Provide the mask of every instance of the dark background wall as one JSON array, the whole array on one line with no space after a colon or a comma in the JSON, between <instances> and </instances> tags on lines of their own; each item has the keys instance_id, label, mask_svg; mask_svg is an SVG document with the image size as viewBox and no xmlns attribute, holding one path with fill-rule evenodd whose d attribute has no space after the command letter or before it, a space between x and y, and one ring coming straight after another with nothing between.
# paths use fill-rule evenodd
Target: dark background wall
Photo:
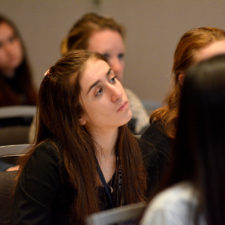
<instances>
[{"instance_id":1,"label":"dark background wall","mask_svg":"<svg viewBox=\"0 0 225 225\"><path fill-rule=\"evenodd\" d=\"M39 86L44 72L60 57L59 45L61 41L65 36L72 25L82 14L92 11L108 16L112 16L126 27L127 33L126 48L127 46L125 78L124 84L135 91L142 100L157 102L161 102L168 90L171 74L172 58L175 47L179 39L183 33L193 27L206 26L215 26L225 29L225 0L0 0L0 13L4 14L11 18L17 25L24 39L33 69L35 78L36 85Z\"/></svg>"}]
</instances>

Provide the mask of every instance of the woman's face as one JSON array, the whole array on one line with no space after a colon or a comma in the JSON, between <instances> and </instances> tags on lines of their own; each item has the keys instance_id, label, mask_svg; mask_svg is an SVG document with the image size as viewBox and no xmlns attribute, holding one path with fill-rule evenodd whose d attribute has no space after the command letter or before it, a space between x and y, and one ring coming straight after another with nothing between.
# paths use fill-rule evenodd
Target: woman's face
<instances>
[{"instance_id":1,"label":"woman's face","mask_svg":"<svg viewBox=\"0 0 225 225\"><path fill-rule=\"evenodd\" d=\"M110 67L105 61L93 58L90 58L87 62L83 73L80 80L81 92L80 100L84 112L80 120L81 125L85 125L90 131L116 129L120 126L124 125L130 120L132 115L129 106L128 100L124 90L119 80Z\"/></svg>"},{"instance_id":2,"label":"woman's face","mask_svg":"<svg viewBox=\"0 0 225 225\"><path fill-rule=\"evenodd\" d=\"M110 30L111 29L106 29L104 30L98 31L92 34L92 35L89 40L88 46L88 50L93 52L97 52L105 56L109 63L113 71L119 80L122 82L123 78L124 68L125 64L124 59L125 53L125 49L124 42L120 34L116 31Z\"/></svg>"},{"instance_id":3,"label":"woman's face","mask_svg":"<svg viewBox=\"0 0 225 225\"><path fill-rule=\"evenodd\" d=\"M198 62L203 60L209 58L218 54L224 54L225 52L225 39L223 40L215 41L212 43L208 45L207 46L202 48L197 51L196 50L195 57L195 62Z\"/></svg>"},{"instance_id":4,"label":"woman's face","mask_svg":"<svg viewBox=\"0 0 225 225\"><path fill-rule=\"evenodd\" d=\"M1 23L0 26L0 69L6 76L10 76L13 75L15 69L19 66L22 61L23 57L23 52L20 40L19 39L16 35L12 27L10 26L6 23Z\"/></svg>"},{"instance_id":5,"label":"woman's face","mask_svg":"<svg viewBox=\"0 0 225 225\"><path fill-rule=\"evenodd\" d=\"M201 61L214 56L218 54L225 54L225 39L223 40L221 40L215 41L205 47L201 48L194 53L194 63L197 63ZM178 78L180 84L183 85L184 73L181 73Z\"/></svg>"}]
</instances>

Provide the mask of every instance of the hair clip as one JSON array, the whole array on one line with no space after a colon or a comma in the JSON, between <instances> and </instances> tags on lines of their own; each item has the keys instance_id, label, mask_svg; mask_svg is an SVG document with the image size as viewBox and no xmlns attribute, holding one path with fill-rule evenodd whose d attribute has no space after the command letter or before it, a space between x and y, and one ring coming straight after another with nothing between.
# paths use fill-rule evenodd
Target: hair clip
<instances>
[{"instance_id":1,"label":"hair clip","mask_svg":"<svg viewBox=\"0 0 225 225\"><path fill-rule=\"evenodd\" d=\"M49 68L44 74L44 76L48 75L49 73Z\"/></svg>"}]
</instances>

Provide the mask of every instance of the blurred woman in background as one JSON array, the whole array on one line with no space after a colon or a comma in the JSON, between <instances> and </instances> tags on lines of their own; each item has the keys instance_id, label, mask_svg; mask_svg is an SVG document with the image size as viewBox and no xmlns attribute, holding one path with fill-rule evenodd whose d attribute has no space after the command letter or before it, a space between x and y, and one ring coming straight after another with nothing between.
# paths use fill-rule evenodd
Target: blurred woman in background
<instances>
[{"instance_id":1,"label":"blurred woman in background","mask_svg":"<svg viewBox=\"0 0 225 225\"><path fill-rule=\"evenodd\" d=\"M8 19L0 14L0 107L8 106L21 105L35 105L37 96L36 89L33 83L31 71L26 54L24 45L21 37L17 29L13 23ZM17 167L12 167L13 165L6 162L0 160L0 171L10 170L19 168ZM8 121L6 122L0 122L0 128L2 125L1 123L5 124L16 123L15 119L13 122ZM22 123L23 121L19 119L18 124Z\"/></svg>"},{"instance_id":2,"label":"blurred woman in background","mask_svg":"<svg viewBox=\"0 0 225 225\"><path fill-rule=\"evenodd\" d=\"M177 45L174 55L174 60L172 72L173 74L172 86L170 92L165 100L165 105L154 111L150 118L150 127L145 131L140 140L142 149L147 149L150 151L145 151L146 157L152 162L147 164L151 166L151 170L154 170L156 177L151 177L149 181L151 184L156 183L156 187L165 170L169 168L169 154L171 146L176 134L176 127L180 95L183 85L184 73L190 66L208 57L221 53L225 53L225 30L211 27L201 27L192 29L183 34Z\"/></svg>"},{"instance_id":3,"label":"blurred woman in background","mask_svg":"<svg viewBox=\"0 0 225 225\"><path fill-rule=\"evenodd\" d=\"M161 192L156 195L150 203L140 224L143 225L166 225L170 224L177 225L224 225L225 193L225 181L224 177L225 171L225 144L224 139L225 115L225 55L219 55L204 61L203 61L189 69L185 75L183 85L181 92L181 96L177 118L177 133L175 139L175 145L171 154L171 165L159 189Z\"/></svg>"},{"instance_id":4,"label":"blurred woman in background","mask_svg":"<svg viewBox=\"0 0 225 225\"><path fill-rule=\"evenodd\" d=\"M31 71L26 54L24 45L21 37L17 29L13 23L7 18L0 15L0 106L21 105L36 105L36 89L33 83Z\"/></svg>"}]
</instances>

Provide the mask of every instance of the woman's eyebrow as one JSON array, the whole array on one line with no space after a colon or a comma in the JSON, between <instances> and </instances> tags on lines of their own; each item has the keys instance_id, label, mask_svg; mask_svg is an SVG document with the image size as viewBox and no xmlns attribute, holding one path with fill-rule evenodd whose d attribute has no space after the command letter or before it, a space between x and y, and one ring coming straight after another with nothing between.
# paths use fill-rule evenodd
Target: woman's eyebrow
<instances>
[{"instance_id":1,"label":"woman's eyebrow","mask_svg":"<svg viewBox=\"0 0 225 225\"><path fill-rule=\"evenodd\" d=\"M92 84L89 88L87 92L87 95L91 90L91 89L95 87L99 82L100 82L102 81L98 80ZM107 78L110 74L112 70L110 67L106 74L106 76Z\"/></svg>"},{"instance_id":2,"label":"woman's eyebrow","mask_svg":"<svg viewBox=\"0 0 225 225\"><path fill-rule=\"evenodd\" d=\"M92 84L89 88L87 92L87 95L91 90L91 89L95 87L100 81L101 80L98 80Z\"/></svg>"},{"instance_id":3,"label":"woman's eyebrow","mask_svg":"<svg viewBox=\"0 0 225 225\"><path fill-rule=\"evenodd\" d=\"M107 78L110 74L112 70L110 67L107 73L106 72L106 76Z\"/></svg>"}]
</instances>

